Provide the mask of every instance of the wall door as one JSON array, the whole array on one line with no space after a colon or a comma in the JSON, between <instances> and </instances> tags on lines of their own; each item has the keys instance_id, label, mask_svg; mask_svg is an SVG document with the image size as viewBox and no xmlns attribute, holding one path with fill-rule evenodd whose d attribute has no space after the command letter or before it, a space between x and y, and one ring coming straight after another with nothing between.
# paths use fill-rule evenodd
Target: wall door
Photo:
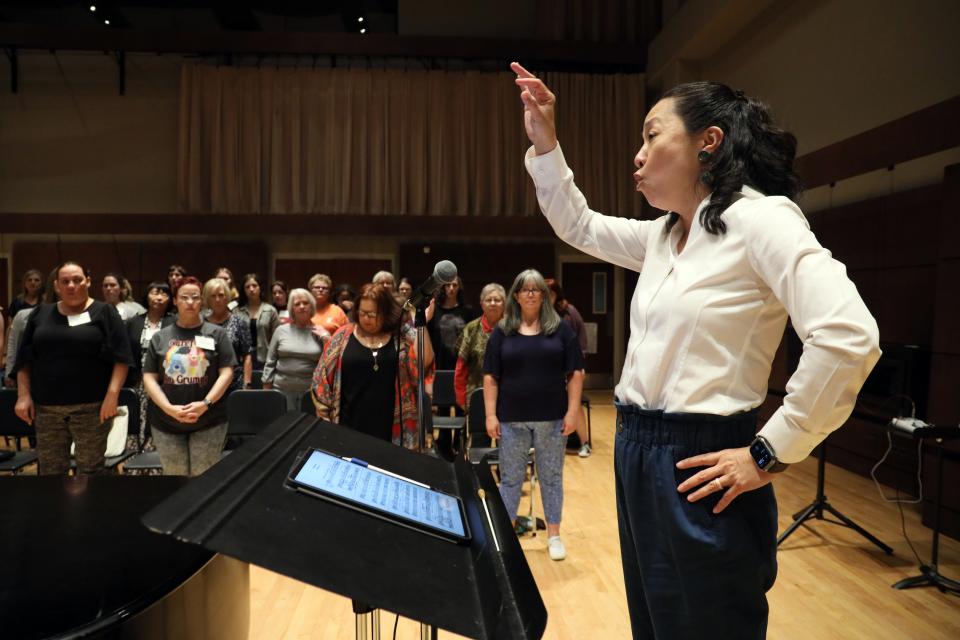
<instances>
[{"instance_id":1,"label":"wall door","mask_svg":"<svg viewBox=\"0 0 960 640\"><path fill-rule=\"evenodd\" d=\"M587 385L591 388L609 388L613 387L614 335L614 315L621 306L615 304L613 296L614 278L614 266L606 263L563 262L562 267L561 283L568 301L577 308L591 333L595 333L595 339L591 338L591 347L594 352L586 354Z\"/></svg>"}]
</instances>

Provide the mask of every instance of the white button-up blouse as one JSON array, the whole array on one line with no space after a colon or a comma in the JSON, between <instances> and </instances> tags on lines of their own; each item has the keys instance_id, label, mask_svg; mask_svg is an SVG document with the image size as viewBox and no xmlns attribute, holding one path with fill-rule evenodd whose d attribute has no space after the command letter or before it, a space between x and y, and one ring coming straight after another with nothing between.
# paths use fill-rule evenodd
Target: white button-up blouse
<instances>
[{"instance_id":1,"label":"white button-up blouse","mask_svg":"<svg viewBox=\"0 0 960 640\"><path fill-rule=\"evenodd\" d=\"M796 462L808 456L814 447L849 417L861 387L879 357L878 328L841 263L819 244L798 206L786 197L768 197L745 185L722 215L728 231L722 235L710 234L700 226L699 213L709 200L700 203L684 249L678 254L681 223L665 234L666 215L649 222L603 215L589 209L558 146L551 152L538 157L531 146L525 159L543 213L561 239L587 254L640 273L630 308L630 335L622 376L615 390L618 400L648 409L728 415L758 407L765 400L771 365L789 315L805 346L797 369L788 382L783 404L760 431L783 462Z\"/></svg>"}]
</instances>

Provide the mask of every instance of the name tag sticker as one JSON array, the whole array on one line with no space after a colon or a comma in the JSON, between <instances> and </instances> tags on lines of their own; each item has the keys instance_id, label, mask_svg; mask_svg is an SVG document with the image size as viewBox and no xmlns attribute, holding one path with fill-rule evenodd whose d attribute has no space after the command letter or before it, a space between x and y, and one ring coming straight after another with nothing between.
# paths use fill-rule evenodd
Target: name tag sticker
<instances>
[{"instance_id":1,"label":"name tag sticker","mask_svg":"<svg viewBox=\"0 0 960 640\"><path fill-rule=\"evenodd\" d=\"M232 311L236 309L238 306L238 302L235 300L228 302L228 309Z\"/></svg>"},{"instance_id":2,"label":"name tag sticker","mask_svg":"<svg viewBox=\"0 0 960 640\"><path fill-rule=\"evenodd\" d=\"M282 310L280 311L279 312L279 318L283 319L287 319L291 316L289 316L289 311L287 310Z\"/></svg>"},{"instance_id":3,"label":"name tag sticker","mask_svg":"<svg viewBox=\"0 0 960 640\"><path fill-rule=\"evenodd\" d=\"M69 326L72 327L88 324L91 322L91 318L89 312L84 312L80 314L67 316Z\"/></svg>"},{"instance_id":4,"label":"name tag sticker","mask_svg":"<svg viewBox=\"0 0 960 640\"><path fill-rule=\"evenodd\" d=\"M216 351L216 346L214 340L208 336L203 336L197 335L194 339L195 344L198 348L211 351Z\"/></svg>"}]
</instances>

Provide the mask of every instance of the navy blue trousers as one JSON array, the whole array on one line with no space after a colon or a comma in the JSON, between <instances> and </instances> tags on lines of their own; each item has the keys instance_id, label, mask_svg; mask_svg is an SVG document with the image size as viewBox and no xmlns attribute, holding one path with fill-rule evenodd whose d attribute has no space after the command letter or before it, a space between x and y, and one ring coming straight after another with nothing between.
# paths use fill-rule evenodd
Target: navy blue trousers
<instances>
[{"instance_id":1,"label":"navy blue trousers","mask_svg":"<svg viewBox=\"0 0 960 640\"><path fill-rule=\"evenodd\" d=\"M723 492L718 492L692 504L675 487L701 469L678 470L675 465L680 460L698 454L749 445L756 433L756 410L728 417L702 414L670 414L618 403L615 449L615 474L621 554L633 635L637 639L683 640L696 638L725 639L765 638L768 614L766 595L776 577L777 508L772 485L739 495L720 515L711 513Z\"/></svg>"}]
</instances>

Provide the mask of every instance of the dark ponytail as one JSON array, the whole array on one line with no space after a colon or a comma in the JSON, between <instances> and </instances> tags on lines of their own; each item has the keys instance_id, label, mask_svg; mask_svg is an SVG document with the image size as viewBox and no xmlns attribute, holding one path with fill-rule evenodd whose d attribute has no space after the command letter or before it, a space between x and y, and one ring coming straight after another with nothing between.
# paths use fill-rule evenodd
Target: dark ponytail
<instances>
[{"instance_id":1,"label":"dark ponytail","mask_svg":"<svg viewBox=\"0 0 960 640\"><path fill-rule=\"evenodd\" d=\"M712 192L710 201L700 213L700 222L707 231L714 234L726 233L726 226L721 216L731 203L734 195L745 184L767 195L781 195L795 200L801 191L800 181L793 168L796 151L796 137L775 125L765 104L723 84L715 82L694 82L678 85L666 92L663 97L675 99L675 110L684 123L686 131L692 134L717 125L724 133L724 138L716 150L702 163L703 169L699 180ZM666 228L668 233L678 219L678 214L671 213Z\"/></svg>"}]
</instances>

